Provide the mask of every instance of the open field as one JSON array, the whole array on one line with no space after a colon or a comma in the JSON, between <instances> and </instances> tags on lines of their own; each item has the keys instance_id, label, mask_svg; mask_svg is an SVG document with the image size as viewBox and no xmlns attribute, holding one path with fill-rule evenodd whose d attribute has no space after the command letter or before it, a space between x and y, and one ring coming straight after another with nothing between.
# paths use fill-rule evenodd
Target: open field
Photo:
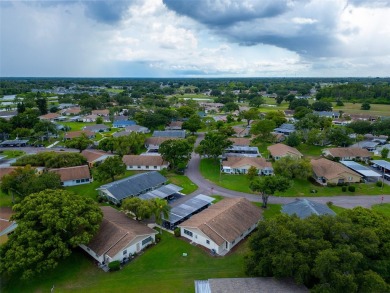
<instances>
[{"instance_id":1,"label":"open field","mask_svg":"<svg viewBox=\"0 0 390 293\"><path fill-rule=\"evenodd\" d=\"M97 123L90 122L92 123L80 122L61 122L59 123L65 126L69 126L71 129L71 131L78 131L83 129L83 127L88 126L94 125Z\"/></svg>"},{"instance_id":2,"label":"open field","mask_svg":"<svg viewBox=\"0 0 390 293\"><path fill-rule=\"evenodd\" d=\"M0 155L6 156L7 160L8 159L16 158L25 154L25 152L20 150L3 150L5 151L0 151Z\"/></svg>"},{"instance_id":3,"label":"open field","mask_svg":"<svg viewBox=\"0 0 390 293\"><path fill-rule=\"evenodd\" d=\"M110 273L105 273L94 265L93 259L77 249L70 257L60 263L58 267L43 276L24 283L18 279L2 283L1 292L49 292L54 284L56 292L133 292L194 292L194 280L214 278L244 277L243 257L247 249L246 241L238 245L234 252L224 257L212 257L200 247L196 247L181 239L177 239L172 235L164 232L162 241L149 249L126 266L121 271ZM187 253L187 257L182 256L183 252Z\"/></svg>"},{"instance_id":4,"label":"open field","mask_svg":"<svg viewBox=\"0 0 390 293\"><path fill-rule=\"evenodd\" d=\"M354 192L347 191L343 193L341 187L327 187L316 185L307 180L295 179L292 181L292 185L286 192L276 192L274 196L295 197L302 197L304 196L309 197L328 196L347 195L351 196L356 195L373 195L390 194L390 186L386 185L382 189L374 184L354 184L356 191ZM212 159L202 159L200 165L200 171L203 177L222 187L232 190L248 193L253 193L249 187L249 179L244 175L238 175L220 174L219 169L219 163L215 163ZM316 190L316 193L312 193L311 190Z\"/></svg>"},{"instance_id":5,"label":"open field","mask_svg":"<svg viewBox=\"0 0 390 293\"><path fill-rule=\"evenodd\" d=\"M183 175L173 174L171 173L165 176L168 180L169 182L182 187L183 189L180 193L189 194L197 190L198 186L191 181L187 176Z\"/></svg>"},{"instance_id":6,"label":"open field","mask_svg":"<svg viewBox=\"0 0 390 293\"><path fill-rule=\"evenodd\" d=\"M346 113L353 114L362 114L380 116L389 116L390 110L390 105L380 104L371 104L371 106L370 110L362 110L360 109L361 105L361 103L344 103L344 106L336 106L334 102L333 105L333 110L336 111L342 111Z\"/></svg>"}]
</instances>

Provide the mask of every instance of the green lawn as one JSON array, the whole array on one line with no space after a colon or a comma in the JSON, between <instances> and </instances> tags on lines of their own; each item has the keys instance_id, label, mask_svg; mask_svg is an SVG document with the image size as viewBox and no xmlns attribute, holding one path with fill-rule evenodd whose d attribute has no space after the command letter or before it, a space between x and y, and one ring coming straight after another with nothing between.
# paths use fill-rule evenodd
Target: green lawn
<instances>
[{"instance_id":1,"label":"green lawn","mask_svg":"<svg viewBox=\"0 0 390 293\"><path fill-rule=\"evenodd\" d=\"M164 233L163 240L127 265L120 272L105 273L93 265L93 260L83 252L76 251L69 258L62 262L58 268L47 273L43 276L24 283L18 279L2 283L1 292L49 292L54 284L56 292L73 291L86 292L194 292L194 280L216 278L244 277L243 257L247 250L247 245L246 241L238 245L234 252L224 257L213 257L199 247L196 247L181 239L175 238L172 234ZM183 257L182 253L187 253L187 257Z\"/></svg>"},{"instance_id":2,"label":"green lawn","mask_svg":"<svg viewBox=\"0 0 390 293\"><path fill-rule=\"evenodd\" d=\"M297 148L304 156L310 156L312 157L321 156L322 152L323 149L327 147L321 146L317 146L304 144L300 144Z\"/></svg>"},{"instance_id":3,"label":"green lawn","mask_svg":"<svg viewBox=\"0 0 390 293\"><path fill-rule=\"evenodd\" d=\"M333 103L333 110L336 111L342 111L349 114L365 114L383 116L388 116L388 113L390 113L390 105L380 104L371 104L371 106L370 110L361 110L361 103L344 103L344 106L338 106L337 107L335 103Z\"/></svg>"},{"instance_id":4,"label":"green lawn","mask_svg":"<svg viewBox=\"0 0 390 293\"><path fill-rule=\"evenodd\" d=\"M346 210L347 209L339 206L331 205L329 208L335 212L337 214L338 214Z\"/></svg>"},{"instance_id":5,"label":"green lawn","mask_svg":"<svg viewBox=\"0 0 390 293\"><path fill-rule=\"evenodd\" d=\"M169 174L165 176L169 181L169 182L182 187L183 189L181 192L185 194L189 194L197 190L198 188L198 186L191 181L187 176L170 173L171 174Z\"/></svg>"},{"instance_id":6,"label":"green lawn","mask_svg":"<svg viewBox=\"0 0 390 293\"><path fill-rule=\"evenodd\" d=\"M353 184L356 188L355 192L347 191L343 193L341 187L326 187L315 185L307 180L294 179L292 182L292 186L285 192L276 192L275 196L297 197L298 196L309 196L313 197L322 196L328 196L347 195L351 196L356 195L373 195L390 194L390 186L386 185L382 189L374 184ZM249 179L244 175L236 175L220 174L219 169L219 163L215 163L212 159L202 159L200 165L200 172L204 178L222 187L232 190L248 193L253 193L249 187ZM310 190L316 190L318 193L311 193Z\"/></svg>"},{"instance_id":7,"label":"green lawn","mask_svg":"<svg viewBox=\"0 0 390 293\"><path fill-rule=\"evenodd\" d=\"M81 122L60 122L60 124L67 126L69 126L71 129L71 131L78 131L82 130L83 127L87 126L96 125L96 123L92 122L91 123Z\"/></svg>"},{"instance_id":8,"label":"green lawn","mask_svg":"<svg viewBox=\"0 0 390 293\"><path fill-rule=\"evenodd\" d=\"M372 209L376 211L386 215L390 217L390 203L383 203L385 204L380 204L374 205L373 204Z\"/></svg>"},{"instance_id":9,"label":"green lawn","mask_svg":"<svg viewBox=\"0 0 390 293\"><path fill-rule=\"evenodd\" d=\"M219 162L212 159L202 159L200 163L200 171L203 177L213 182L218 185L228 189L249 193L251 193L249 186L249 179L244 175L238 175L220 174L219 169Z\"/></svg>"},{"instance_id":10,"label":"green lawn","mask_svg":"<svg viewBox=\"0 0 390 293\"><path fill-rule=\"evenodd\" d=\"M213 197L214 199L212 203L214 204L224 199L226 197L219 195L211 195L212 199Z\"/></svg>"},{"instance_id":11,"label":"green lawn","mask_svg":"<svg viewBox=\"0 0 390 293\"><path fill-rule=\"evenodd\" d=\"M282 204L267 204L267 208L265 209L263 209L263 216L265 220L270 219L280 214L281 214L281 212ZM255 204L261 207L262 205L262 203L260 202Z\"/></svg>"},{"instance_id":12,"label":"green lawn","mask_svg":"<svg viewBox=\"0 0 390 293\"><path fill-rule=\"evenodd\" d=\"M12 196L4 193L4 192L0 190L0 207L11 207L12 205Z\"/></svg>"},{"instance_id":13,"label":"green lawn","mask_svg":"<svg viewBox=\"0 0 390 293\"><path fill-rule=\"evenodd\" d=\"M7 157L7 159L9 159L16 158L25 154L25 152L20 150L5 150L0 152L2 156L3 155Z\"/></svg>"}]
</instances>

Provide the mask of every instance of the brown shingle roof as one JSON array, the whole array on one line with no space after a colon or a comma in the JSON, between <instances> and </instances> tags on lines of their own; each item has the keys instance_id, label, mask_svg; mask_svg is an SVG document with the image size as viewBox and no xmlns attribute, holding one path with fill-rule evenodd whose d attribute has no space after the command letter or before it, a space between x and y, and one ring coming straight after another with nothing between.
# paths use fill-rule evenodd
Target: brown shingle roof
<instances>
[{"instance_id":1,"label":"brown shingle roof","mask_svg":"<svg viewBox=\"0 0 390 293\"><path fill-rule=\"evenodd\" d=\"M10 220L10 218L14 213L11 207L0 207L0 218L8 221Z\"/></svg>"},{"instance_id":2,"label":"brown shingle roof","mask_svg":"<svg viewBox=\"0 0 390 293\"><path fill-rule=\"evenodd\" d=\"M346 167L339 163L328 160L324 158L322 158L315 160L311 160L311 163L313 171L316 175L318 177L323 177L329 180L330 179L336 178L340 176L345 177L341 174L346 173L348 173L355 176L362 177L362 176Z\"/></svg>"},{"instance_id":3,"label":"brown shingle roof","mask_svg":"<svg viewBox=\"0 0 390 293\"><path fill-rule=\"evenodd\" d=\"M112 154L103 151L87 149L82 151L81 155L86 158L87 162L89 163L93 162L103 156L112 156Z\"/></svg>"},{"instance_id":4,"label":"brown shingle roof","mask_svg":"<svg viewBox=\"0 0 390 293\"><path fill-rule=\"evenodd\" d=\"M145 144L150 145L160 145L164 142L168 140L177 139L179 138L169 137L150 137L146 139Z\"/></svg>"},{"instance_id":5,"label":"brown shingle roof","mask_svg":"<svg viewBox=\"0 0 390 293\"><path fill-rule=\"evenodd\" d=\"M158 166L167 165L167 163L163 160L161 156L151 156L131 155L124 155L122 159L123 163L127 165L128 166Z\"/></svg>"},{"instance_id":6,"label":"brown shingle roof","mask_svg":"<svg viewBox=\"0 0 390 293\"><path fill-rule=\"evenodd\" d=\"M183 123L182 121L172 121L169 125L169 127L182 127Z\"/></svg>"},{"instance_id":7,"label":"brown shingle roof","mask_svg":"<svg viewBox=\"0 0 390 293\"><path fill-rule=\"evenodd\" d=\"M78 166L62 168L53 169L49 169L50 172L53 172L59 174L61 178L61 182L64 182L69 180L73 180L91 178L89 168L86 164L82 166Z\"/></svg>"},{"instance_id":8,"label":"brown shingle roof","mask_svg":"<svg viewBox=\"0 0 390 293\"><path fill-rule=\"evenodd\" d=\"M268 162L263 158L253 157L255 158L249 157L227 157L227 161L223 161L223 166L228 166L232 168L238 168L242 166L248 165L253 166L258 169L271 168L272 168L272 163Z\"/></svg>"},{"instance_id":9,"label":"brown shingle roof","mask_svg":"<svg viewBox=\"0 0 390 293\"><path fill-rule=\"evenodd\" d=\"M70 139L82 136L83 133L86 134L87 137L90 137L95 135L92 131L86 130L82 130L84 131L74 131L68 132L65 134L65 138L68 139Z\"/></svg>"},{"instance_id":10,"label":"brown shingle roof","mask_svg":"<svg viewBox=\"0 0 390 293\"><path fill-rule=\"evenodd\" d=\"M327 149L332 156L336 158L343 157L371 157L372 155L368 150L360 148L355 148L351 147L349 148L331 148Z\"/></svg>"},{"instance_id":11,"label":"brown shingle roof","mask_svg":"<svg viewBox=\"0 0 390 293\"><path fill-rule=\"evenodd\" d=\"M120 212L109 206L101 207L104 216L99 230L97 234L87 246L100 256L105 253L111 257L113 257L121 250L128 246L128 244L139 236L153 234L157 234L156 231L127 217L124 213Z\"/></svg>"},{"instance_id":12,"label":"brown shingle roof","mask_svg":"<svg viewBox=\"0 0 390 293\"><path fill-rule=\"evenodd\" d=\"M250 144L250 139L244 138L229 138L230 141L233 142L233 145L240 146L249 146Z\"/></svg>"},{"instance_id":13,"label":"brown shingle roof","mask_svg":"<svg viewBox=\"0 0 390 293\"><path fill-rule=\"evenodd\" d=\"M53 119L59 117L60 115L56 113L50 113L46 114L38 117L41 119L45 119L43 120L49 119Z\"/></svg>"},{"instance_id":14,"label":"brown shingle roof","mask_svg":"<svg viewBox=\"0 0 390 293\"><path fill-rule=\"evenodd\" d=\"M63 111L62 113L75 114L79 114L81 112L81 108L77 107L71 107L73 108L68 108Z\"/></svg>"},{"instance_id":15,"label":"brown shingle roof","mask_svg":"<svg viewBox=\"0 0 390 293\"><path fill-rule=\"evenodd\" d=\"M109 115L109 111L108 109L104 109L102 110L92 110L92 114L101 115Z\"/></svg>"},{"instance_id":16,"label":"brown shingle roof","mask_svg":"<svg viewBox=\"0 0 390 293\"><path fill-rule=\"evenodd\" d=\"M0 178L1 180L4 176L9 174L14 171L17 167L4 167L0 168Z\"/></svg>"},{"instance_id":17,"label":"brown shingle roof","mask_svg":"<svg viewBox=\"0 0 390 293\"><path fill-rule=\"evenodd\" d=\"M261 219L262 211L244 198L227 198L229 199L224 199L190 218L178 226L197 228L205 234L218 245L220 245L227 241L231 242L239 237L244 232L248 230L251 226L255 224Z\"/></svg>"},{"instance_id":18,"label":"brown shingle roof","mask_svg":"<svg viewBox=\"0 0 390 293\"><path fill-rule=\"evenodd\" d=\"M268 147L267 148L273 157L276 156L285 156L291 154L299 156L303 156L297 149L286 145L281 143L277 143L279 144L272 145Z\"/></svg>"}]
</instances>

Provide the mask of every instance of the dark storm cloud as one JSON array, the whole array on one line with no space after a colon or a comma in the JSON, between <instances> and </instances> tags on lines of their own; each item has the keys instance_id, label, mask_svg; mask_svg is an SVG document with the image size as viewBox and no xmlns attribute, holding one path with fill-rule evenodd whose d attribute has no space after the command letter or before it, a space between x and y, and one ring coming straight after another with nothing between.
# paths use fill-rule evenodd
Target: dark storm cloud
<instances>
[{"instance_id":1,"label":"dark storm cloud","mask_svg":"<svg viewBox=\"0 0 390 293\"><path fill-rule=\"evenodd\" d=\"M248 21L252 19L274 17L283 13L290 9L287 0L264 0L260 1L256 0L252 1L226 0L219 1L205 0L188 0L184 1L172 0L163 0L164 4L170 9L182 15L185 15L205 24L215 26L227 26L240 21Z\"/></svg>"}]
</instances>

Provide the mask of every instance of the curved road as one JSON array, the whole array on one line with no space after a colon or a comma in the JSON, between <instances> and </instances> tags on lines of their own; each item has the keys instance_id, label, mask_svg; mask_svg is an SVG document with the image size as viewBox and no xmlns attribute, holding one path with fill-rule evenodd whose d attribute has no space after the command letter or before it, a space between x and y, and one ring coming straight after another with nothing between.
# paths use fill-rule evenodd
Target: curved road
<instances>
[{"instance_id":1,"label":"curved road","mask_svg":"<svg viewBox=\"0 0 390 293\"><path fill-rule=\"evenodd\" d=\"M197 190L189 195L173 203L174 206L181 204L189 198L199 194L203 194L207 195L216 194L228 197L244 197L251 201L261 202L261 198L259 195L244 193L223 188L204 178L200 173L199 167L200 163L200 155L193 153L185 174L193 182L198 186ZM314 200L325 204L330 201L339 206L346 208L352 208L357 206L370 207L375 204L381 203L383 198L383 203L390 203L390 195L368 196L363 195L361 196L345 196L323 197L300 197ZM268 203L286 204L295 200L295 197L284 197L270 196ZM195 146L204 138L204 133L199 133Z\"/></svg>"}]
</instances>

